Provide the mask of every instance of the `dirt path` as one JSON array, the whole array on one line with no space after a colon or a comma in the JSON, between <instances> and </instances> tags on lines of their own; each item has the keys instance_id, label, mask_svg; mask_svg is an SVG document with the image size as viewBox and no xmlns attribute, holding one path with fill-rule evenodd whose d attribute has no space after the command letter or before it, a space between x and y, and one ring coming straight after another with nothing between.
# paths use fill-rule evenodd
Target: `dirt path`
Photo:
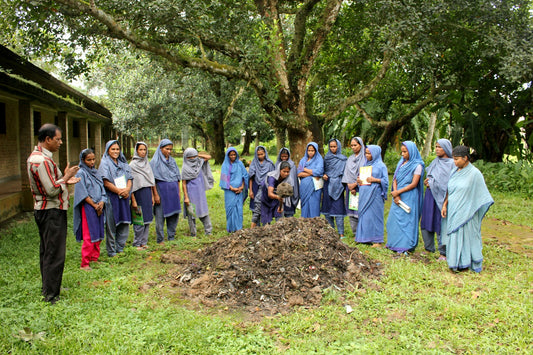
<instances>
[{"instance_id":1,"label":"dirt path","mask_svg":"<svg viewBox=\"0 0 533 355\"><path fill-rule=\"evenodd\" d=\"M533 258L533 229L526 226L516 225L504 220L493 218L485 218L482 225L482 236L484 243L491 244L496 244L506 248L508 250L517 253L523 254L530 258Z\"/></svg>"}]
</instances>

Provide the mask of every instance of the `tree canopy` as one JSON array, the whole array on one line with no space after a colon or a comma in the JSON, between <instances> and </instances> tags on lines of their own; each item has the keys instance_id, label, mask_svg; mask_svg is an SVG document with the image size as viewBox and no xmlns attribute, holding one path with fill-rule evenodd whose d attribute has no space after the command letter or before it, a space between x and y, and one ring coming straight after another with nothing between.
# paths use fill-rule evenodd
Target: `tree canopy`
<instances>
[{"instance_id":1,"label":"tree canopy","mask_svg":"<svg viewBox=\"0 0 533 355\"><path fill-rule=\"evenodd\" d=\"M280 137L287 132L292 151L299 157L309 139L323 143L323 127L339 120L364 120L372 127L376 142L386 147L423 111L445 109L450 113L447 133L462 132L465 143L475 145L481 154L497 161L502 155L494 150L505 150L510 141L521 141L515 128L519 118L531 116L531 84L533 68L533 32L530 1L526 0L380 0L376 1L308 0L297 1L281 0L216 0L212 1L158 0L147 1L105 0L87 2L78 0L32 1L15 0L11 6L3 5L4 29L25 38L24 45L29 51L59 51L61 43L88 49L111 42L119 41L157 56L172 66L197 70L242 83L253 90L268 122Z\"/></svg>"}]
</instances>

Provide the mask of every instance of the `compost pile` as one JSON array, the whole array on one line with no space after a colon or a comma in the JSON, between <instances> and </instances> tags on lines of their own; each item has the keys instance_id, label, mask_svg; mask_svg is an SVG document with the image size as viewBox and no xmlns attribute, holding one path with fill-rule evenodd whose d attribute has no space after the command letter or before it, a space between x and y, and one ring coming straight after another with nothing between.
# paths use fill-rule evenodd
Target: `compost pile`
<instances>
[{"instance_id":1,"label":"compost pile","mask_svg":"<svg viewBox=\"0 0 533 355\"><path fill-rule=\"evenodd\" d=\"M366 259L358 249L350 247L341 241L336 233L323 218L304 219L300 218L285 218L274 224L258 228L241 230L221 239L205 248L191 254L185 259L174 254L166 254L162 256L162 262L179 264L178 271L172 276L173 286L179 287L182 294L209 306L214 306L221 303L230 307L243 307L254 312L273 313L286 311L295 306L304 306L311 307L320 304L325 288L340 291L352 288L360 290L362 280L380 276L379 266L374 262Z\"/></svg>"}]
</instances>

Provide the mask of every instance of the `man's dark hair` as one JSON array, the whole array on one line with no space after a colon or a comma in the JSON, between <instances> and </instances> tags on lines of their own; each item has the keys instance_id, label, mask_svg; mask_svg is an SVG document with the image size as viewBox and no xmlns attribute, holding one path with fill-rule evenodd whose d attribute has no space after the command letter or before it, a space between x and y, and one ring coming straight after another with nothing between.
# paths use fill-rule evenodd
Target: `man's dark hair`
<instances>
[{"instance_id":1,"label":"man's dark hair","mask_svg":"<svg viewBox=\"0 0 533 355\"><path fill-rule=\"evenodd\" d=\"M49 137L52 139L56 136L56 132L61 130L61 128L53 124L48 123L41 126L41 127L38 132L38 141L41 142L45 142L46 138Z\"/></svg>"}]
</instances>

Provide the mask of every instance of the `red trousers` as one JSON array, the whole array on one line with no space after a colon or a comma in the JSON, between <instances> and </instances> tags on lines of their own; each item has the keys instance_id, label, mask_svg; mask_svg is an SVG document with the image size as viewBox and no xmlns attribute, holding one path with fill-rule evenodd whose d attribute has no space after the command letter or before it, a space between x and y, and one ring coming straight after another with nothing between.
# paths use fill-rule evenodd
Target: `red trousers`
<instances>
[{"instance_id":1,"label":"red trousers","mask_svg":"<svg viewBox=\"0 0 533 355\"><path fill-rule=\"evenodd\" d=\"M89 228L87 221L85 210L85 205L84 205L81 212L82 214L82 231L83 241L81 251L82 260L81 263L81 267L89 266L90 261L97 261L100 255L100 241L92 243Z\"/></svg>"}]
</instances>

